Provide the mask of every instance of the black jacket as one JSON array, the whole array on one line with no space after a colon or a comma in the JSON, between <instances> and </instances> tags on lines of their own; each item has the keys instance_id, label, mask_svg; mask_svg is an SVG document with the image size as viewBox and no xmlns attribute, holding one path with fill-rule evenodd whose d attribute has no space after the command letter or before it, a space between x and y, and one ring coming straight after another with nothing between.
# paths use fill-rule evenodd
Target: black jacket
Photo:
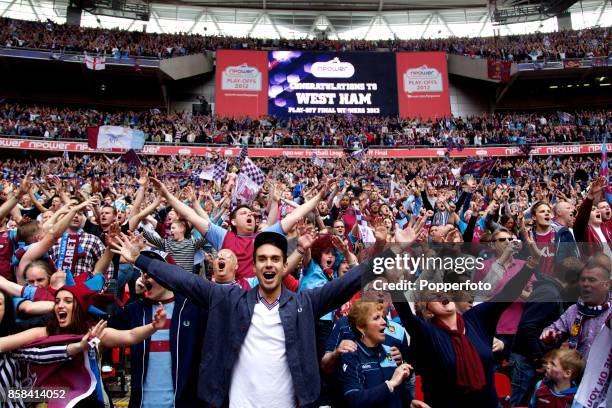
<instances>
[{"instance_id":1,"label":"black jacket","mask_svg":"<svg viewBox=\"0 0 612 408\"><path fill-rule=\"evenodd\" d=\"M562 294L562 287L557 281L544 275L540 275L538 280L534 285L533 291L527 300L517 330L512 351L525 357L535 365L540 358L550 349L538 339L545 328L558 319L564 311L564 306Z\"/></svg>"}]
</instances>

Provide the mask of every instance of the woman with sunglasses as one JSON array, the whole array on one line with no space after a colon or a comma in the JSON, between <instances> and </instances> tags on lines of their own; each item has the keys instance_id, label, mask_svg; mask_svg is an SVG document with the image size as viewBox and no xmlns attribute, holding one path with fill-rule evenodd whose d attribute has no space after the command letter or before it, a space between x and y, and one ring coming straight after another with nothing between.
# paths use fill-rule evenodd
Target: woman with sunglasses
<instances>
[{"instance_id":1,"label":"woman with sunglasses","mask_svg":"<svg viewBox=\"0 0 612 408\"><path fill-rule=\"evenodd\" d=\"M462 315L458 313L455 303L448 293L425 293L423 297L425 318L416 316L410 307L404 295L396 291L392 292L395 307L404 326L410 334L416 365L421 371L424 396L427 404L435 408L458 407L498 407L498 401L494 385L494 371L495 363L492 350L493 339L500 316L520 294L539 263L539 259L536 255L528 259L521 269L491 301L482 303L470 309Z\"/></svg>"}]
</instances>

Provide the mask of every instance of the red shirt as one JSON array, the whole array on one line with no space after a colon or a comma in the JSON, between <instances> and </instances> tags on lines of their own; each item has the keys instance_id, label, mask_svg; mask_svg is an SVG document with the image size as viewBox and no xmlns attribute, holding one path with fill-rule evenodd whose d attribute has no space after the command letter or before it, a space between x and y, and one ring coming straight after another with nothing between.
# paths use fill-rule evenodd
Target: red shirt
<instances>
[{"instance_id":1,"label":"red shirt","mask_svg":"<svg viewBox=\"0 0 612 408\"><path fill-rule=\"evenodd\" d=\"M548 233L544 234L534 233L535 239L537 247L541 250L542 256L540 263L540 269L541 273L548 276L552 276L553 272L555 249L555 231L551 229Z\"/></svg>"}]
</instances>

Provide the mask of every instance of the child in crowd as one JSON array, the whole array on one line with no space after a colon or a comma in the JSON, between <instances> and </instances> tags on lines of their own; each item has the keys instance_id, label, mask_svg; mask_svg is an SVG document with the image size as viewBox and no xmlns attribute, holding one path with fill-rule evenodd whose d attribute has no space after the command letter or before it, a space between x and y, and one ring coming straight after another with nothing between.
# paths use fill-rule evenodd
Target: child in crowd
<instances>
[{"instance_id":1,"label":"child in crowd","mask_svg":"<svg viewBox=\"0 0 612 408\"><path fill-rule=\"evenodd\" d=\"M577 380L582 374L585 364L583 357L579 352L573 349L557 349L549 352L544 358L545 378L536 384L536 389L530 401L529 408L542 408L547 407L561 408L570 407L577 390Z\"/></svg>"}]
</instances>

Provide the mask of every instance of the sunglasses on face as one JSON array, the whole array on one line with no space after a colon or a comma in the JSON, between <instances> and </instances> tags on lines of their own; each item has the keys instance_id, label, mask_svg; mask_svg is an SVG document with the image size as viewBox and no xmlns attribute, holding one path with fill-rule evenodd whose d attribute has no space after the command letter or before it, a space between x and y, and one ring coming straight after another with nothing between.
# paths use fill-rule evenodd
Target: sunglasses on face
<instances>
[{"instance_id":1,"label":"sunglasses on face","mask_svg":"<svg viewBox=\"0 0 612 408\"><path fill-rule=\"evenodd\" d=\"M496 241L499 242L505 242L512 241L512 238L508 237L504 237L500 238L497 238Z\"/></svg>"},{"instance_id":2,"label":"sunglasses on face","mask_svg":"<svg viewBox=\"0 0 612 408\"><path fill-rule=\"evenodd\" d=\"M449 304L451 300L449 295L444 293L437 293L432 295L426 300L429 302L439 302L443 305L445 305Z\"/></svg>"}]
</instances>

